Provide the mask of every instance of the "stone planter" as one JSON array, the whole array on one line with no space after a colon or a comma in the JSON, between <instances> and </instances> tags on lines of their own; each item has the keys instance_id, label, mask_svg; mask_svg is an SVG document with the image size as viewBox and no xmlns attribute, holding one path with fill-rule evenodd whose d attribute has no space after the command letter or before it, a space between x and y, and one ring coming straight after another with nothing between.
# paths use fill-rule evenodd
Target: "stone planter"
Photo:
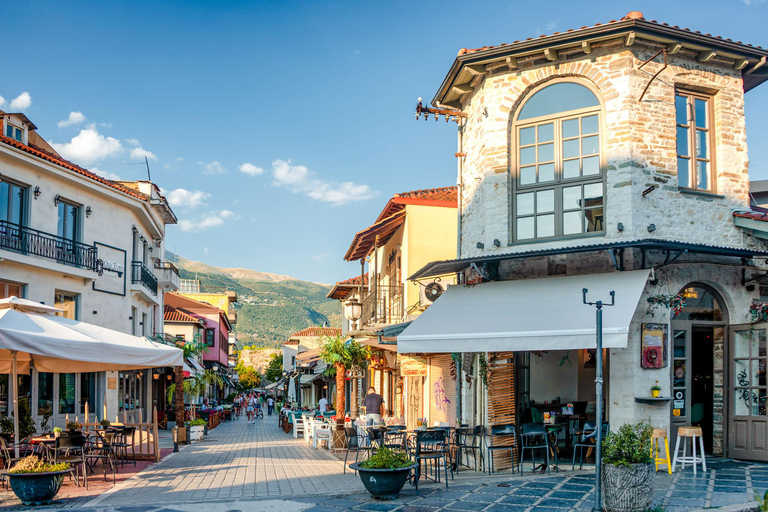
<instances>
[{"instance_id":1,"label":"stone planter","mask_svg":"<svg viewBox=\"0 0 768 512\"><path fill-rule=\"evenodd\" d=\"M606 512L642 512L650 508L654 491L654 463L644 464L634 464L626 466L618 466L604 463L602 467L602 479L603 507Z\"/></svg>"},{"instance_id":2,"label":"stone planter","mask_svg":"<svg viewBox=\"0 0 768 512\"><path fill-rule=\"evenodd\" d=\"M205 427L201 425L197 426L189 426L190 441L199 441L203 439Z\"/></svg>"},{"instance_id":3,"label":"stone planter","mask_svg":"<svg viewBox=\"0 0 768 512\"><path fill-rule=\"evenodd\" d=\"M414 463L410 466L404 468L390 469L372 469L360 467L360 463L352 463L349 468L357 471L364 486L374 499L391 500L397 498L404 485L408 478L409 472L419 465Z\"/></svg>"},{"instance_id":4,"label":"stone planter","mask_svg":"<svg viewBox=\"0 0 768 512\"><path fill-rule=\"evenodd\" d=\"M50 504L55 496L59 491L65 474L70 473L70 469L61 471L45 473L4 473L9 480L12 490L25 506Z\"/></svg>"}]
</instances>

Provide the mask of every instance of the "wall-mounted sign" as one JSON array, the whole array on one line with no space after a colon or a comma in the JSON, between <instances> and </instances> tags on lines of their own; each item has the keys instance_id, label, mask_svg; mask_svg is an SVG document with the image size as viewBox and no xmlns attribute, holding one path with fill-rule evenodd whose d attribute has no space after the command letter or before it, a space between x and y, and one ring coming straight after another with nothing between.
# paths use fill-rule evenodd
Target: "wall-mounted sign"
<instances>
[{"instance_id":1,"label":"wall-mounted sign","mask_svg":"<svg viewBox=\"0 0 768 512\"><path fill-rule=\"evenodd\" d=\"M127 272L127 251L122 249L97 242L93 242L97 249L99 261L101 271L93 283L93 290L106 293L125 296L126 292Z\"/></svg>"},{"instance_id":2,"label":"wall-mounted sign","mask_svg":"<svg viewBox=\"0 0 768 512\"><path fill-rule=\"evenodd\" d=\"M668 325L659 323L643 323L641 331L641 368L658 369L663 368L667 366L667 337Z\"/></svg>"},{"instance_id":3,"label":"wall-mounted sign","mask_svg":"<svg viewBox=\"0 0 768 512\"><path fill-rule=\"evenodd\" d=\"M673 403L673 407L677 409L681 409L684 408L684 400L674 400Z\"/></svg>"},{"instance_id":4,"label":"wall-mounted sign","mask_svg":"<svg viewBox=\"0 0 768 512\"><path fill-rule=\"evenodd\" d=\"M428 374L426 362L423 358L411 357L406 356L401 359L400 366L400 375L406 377L426 377Z\"/></svg>"},{"instance_id":5,"label":"wall-mounted sign","mask_svg":"<svg viewBox=\"0 0 768 512\"><path fill-rule=\"evenodd\" d=\"M117 378L108 378L108 389L117 389Z\"/></svg>"}]
</instances>

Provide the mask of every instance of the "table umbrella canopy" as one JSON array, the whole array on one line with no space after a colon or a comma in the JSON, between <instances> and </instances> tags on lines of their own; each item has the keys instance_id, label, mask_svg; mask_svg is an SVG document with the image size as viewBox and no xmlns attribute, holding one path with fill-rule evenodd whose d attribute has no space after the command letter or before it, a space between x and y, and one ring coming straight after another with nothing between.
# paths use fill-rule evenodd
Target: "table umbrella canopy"
<instances>
[{"instance_id":1,"label":"table umbrella canopy","mask_svg":"<svg viewBox=\"0 0 768 512\"><path fill-rule=\"evenodd\" d=\"M14 296L11 297L0 299L0 309L15 309L20 311L38 313L52 313L61 312L64 310L43 304Z\"/></svg>"}]
</instances>

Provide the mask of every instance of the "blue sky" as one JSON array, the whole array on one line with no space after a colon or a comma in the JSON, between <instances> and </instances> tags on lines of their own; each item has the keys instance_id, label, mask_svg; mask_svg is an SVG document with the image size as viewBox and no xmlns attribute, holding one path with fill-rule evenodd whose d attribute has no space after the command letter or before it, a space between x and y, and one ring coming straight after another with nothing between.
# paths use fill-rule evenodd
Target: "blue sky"
<instances>
[{"instance_id":1,"label":"blue sky","mask_svg":"<svg viewBox=\"0 0 768 512\"><path fill-rule=\"evenodd\" d=\"M6 111L14 100L38 126L41 134L74 161L112 177L146 179L143 156L149 157L153 180L166 190L181 223L168 229L167 247L186 257L225 267L244 267L328 283L357 274L359 265L341 261L354 233L370 224L393 193L455 184L455 124L415 122L413 112L417 96L431 99L460 48L502 43L619 18L631 10L643 10L645 17L766 47L765 22L768 17L766 0L549 2L545 11L539 2L506 1L372 2L349 1L153 2L134 0L127 2L16 2L3 4L4 50L0 91ZM746 95L747 123L752 179L768 179L768 124L763 120L768 109L768 84Z\"/></svg>"}]
</instances>

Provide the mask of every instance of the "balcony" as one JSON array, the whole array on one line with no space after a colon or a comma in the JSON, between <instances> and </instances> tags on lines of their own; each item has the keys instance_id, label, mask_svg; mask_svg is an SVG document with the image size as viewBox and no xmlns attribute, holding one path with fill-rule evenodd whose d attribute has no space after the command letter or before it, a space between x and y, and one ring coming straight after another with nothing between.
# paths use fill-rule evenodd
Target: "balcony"
<instances>
[{"instance_id":1,"label":"balcony","mask_svg":"<svg viewBox=\"0 0 768 512\"><path fill-rule=\"evenodd\" d=\"M237 313L232 308L227 314L227 318L229 322L233 326L237 324Z\"/></svg>"},{"instance_id":2,"label":"balcony","mask_svg":"<svg viewBox=\"0 0 768 512\"><path fill-rule=\"evenodd\" d=\"M149 301L156 302L158 286L158 282L157 278L146 265L139 261L132 261L131 267L131 278L132 290L141 292L143 290L150 292L151 297L145 293L144 295Z\"/></svg>"},{"instance_id":3,"label":"balcony","mask_svg":"<svg viewBox=\"0 0 768 512\"><path fill-rule=\"evenodd\" d=\"M162 262L156 260L154 263L154 268L157 275L158 284L161 288L175 291L179 289L180 283L180 275L178 270L172 262Z\"/></svg>"},{"instance_id":4,"label":"balcony","mask_svg":"<svg viewBox=\"0 0 768 512\"><path fill-rule=\"evenodd\" d=\"M61 264L91 271L98 272L98 253L96 247L47 233L34 229L5 221L0 221L0 248L21 254L35 256L48 259Z\"/></svg>"},{"instance_id":5,"label":"balcony","mask_svg":"<svg viewBox=\"0 0 768 512\"><path fill-rule=\"evenodd\" d=\"M367 326L398 323L402 321L404 314L403 284L388 285L376 284L372 289L368 290L362 301L362 316L360 322L362 326Z\"/></svg>"}]
</instances>

